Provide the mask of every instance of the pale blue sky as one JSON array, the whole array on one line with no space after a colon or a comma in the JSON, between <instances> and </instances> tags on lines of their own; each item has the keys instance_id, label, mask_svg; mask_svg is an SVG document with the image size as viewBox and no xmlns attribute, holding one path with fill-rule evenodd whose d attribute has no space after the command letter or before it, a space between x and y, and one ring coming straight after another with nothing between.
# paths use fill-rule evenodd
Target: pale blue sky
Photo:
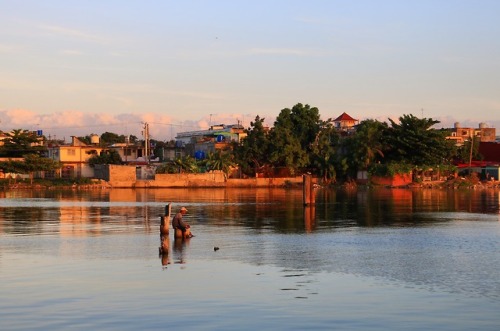
<instances>
[{"instance_id":1,"label":"pale blue sky","mask_svg":"<svg viewBox=\"0 0 500 331\"><path fill-rule=\"evenodd\" d=\"M141 122L149 122L151 132L156 139L170 139L176 131L205 128L210 124L243 122L246 127L259 114L271 125L282 108L291 107L299 102L318 107L323 120L346 112L357 119L374 118L384 121L407 114L435 118L450 127L456 120L464 125L477 126L481 121L500 129L500 1L475 0L391 1L278 0L226 1L129 1L125 0L105 1L0 0L0 129L9 130L14 128L43 129L45 134L65 136L105 132L140 135Z\"/></svg>"}]
</instances>

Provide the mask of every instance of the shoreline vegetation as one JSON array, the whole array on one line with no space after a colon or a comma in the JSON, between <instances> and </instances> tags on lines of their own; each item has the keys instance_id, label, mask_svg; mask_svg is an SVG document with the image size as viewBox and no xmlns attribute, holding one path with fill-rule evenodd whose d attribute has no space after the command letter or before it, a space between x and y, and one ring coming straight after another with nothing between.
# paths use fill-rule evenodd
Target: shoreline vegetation
<instances>
[{"instance_id":1,"label":"shoreline vegetation","mask_svg":"<svg viewBox=\"0 0 500 331\"><path fill-rule=\"evenodd\" d=\"M28 179L0 179L0 190L8 191L9 190L41 189L52 190L94 190L99 189L103 190L114 189L122 189L125 187L114 187L108 182L101 179L78 178L76 179L34 179L32 182ZM500 189L500 181L481 181L474 177L459 177L444 181L415 182L405 185L398 186L366 184L359 184L354 181L351 181L340 184L333 184L325 185L315 184L315 188L333 188L351 190L355 190L361 187L372 187L394 189L494 189ZM167 188L173 189L186 188L201 188L206 189L215 188L219 189L224 188L256 188L252 185L226 186L209 186L211 185L203 186L193 185L185 187L155 187L133 186L128 188L140 189L143 188L162 189ZM266 187L287 188L301 188L302 184L285 182L283 185L270 185Z\"/></svg>"}]
</instances>

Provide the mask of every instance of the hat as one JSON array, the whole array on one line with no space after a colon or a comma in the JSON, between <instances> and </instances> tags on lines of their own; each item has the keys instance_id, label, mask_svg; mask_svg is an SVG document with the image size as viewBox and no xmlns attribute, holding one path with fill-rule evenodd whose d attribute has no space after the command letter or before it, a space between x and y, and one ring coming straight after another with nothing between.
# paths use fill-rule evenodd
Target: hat
<instances>
[{"instance_id":1,"label":"hat","mask_svg":"<svg viewBox=\"0 0 500 331\"><path fill-rule=\"evenodd\" d=\"M180 211L184 211L187 212L188 211L185 207L181 207L180 210Z\"/></svg>"}]
</instances>

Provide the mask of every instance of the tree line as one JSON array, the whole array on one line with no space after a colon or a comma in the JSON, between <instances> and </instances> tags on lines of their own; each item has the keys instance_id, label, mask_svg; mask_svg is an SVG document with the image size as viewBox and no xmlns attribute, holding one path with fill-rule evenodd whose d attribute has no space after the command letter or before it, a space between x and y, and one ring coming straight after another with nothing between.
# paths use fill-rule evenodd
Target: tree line
<instances>
[{"instance_id":1,"label":"tree line","mask_svg":"<svg viewBox=\"0 0 500 331\"><path fill-rule=\"evenodd\" d=\"M185 156L170 162L162 163L157 169L157 173L196 172L211 170L220 170L228 173L236 165L245 176L254 177L260 172L271 176L282 173L292 176L309 173L321 178L326 182L348 181L355 178L358 170L365 170L373 174L388 174L407 172L413 169L440 166L441 168L450 167L457 162L466 162L469 158L471 147L474 159L480 158L477 140L473 146L466 144L459 148L450 140L445 138L450 135L450 130L433 128L439 121L429 118L419 118L411 114L401 116L397 122L391 119L386 122L370 119L359 122L355 129L347 133L336 128L332 119L322 120L318 108L299 103L290 108L285 108L281 110L272 127L268 128L264 125L265 119L257 115L246 130L247 136L240 143L233 142L229 149L208 154L204 160L197 160L191 156ZM61 165L57 162L46 158L48 140L43 136L37 136L35 132L19 129L4 134L3 144L0 148L0 157L15 158L24 157L24 161L12 160L0 162L0 169L6 172L29 173L59 169ZM100 137L101 146L127 142L134 144L143 142L133 136L128 137L105 131ZM116 152L110 151L93 157L89 160L90 165L101 164L119 164L122 160ZM165 142L152 140L156 150L174 145L173 141ZM88 135L78 139L90 144L92 136Z\"/></svg>"},{"instance_id":2,"label":"tree line","mask_svg":"<svg viewBox=\"0 0 500 331\"><path fill-rule=\"evenodd\" d=\"M365 170L372 174L387 175L406 172L416 169L426 169L438 166L442 169L451 168L458 162L465 162L472 147L474 159L480 158L478 151L478 141L473 145L456 146L453 141L445 138L451 134L450 130L433 128L439 121L429 118L419 118L411 114L401 116L398 122L391 119L386 122L370 119L362 120L351 133L336 129L332 119L322 120L318 108L299 103L291 108L282 109L272 127L268 129L264 127L264 118L257 116L248 129L247 136L242 143L234 148L235 161L248 176L271 169L286 169L291 175L311 173L329 182L344 181L355 179L359 170Z\"/></svg>"}]
</instances>

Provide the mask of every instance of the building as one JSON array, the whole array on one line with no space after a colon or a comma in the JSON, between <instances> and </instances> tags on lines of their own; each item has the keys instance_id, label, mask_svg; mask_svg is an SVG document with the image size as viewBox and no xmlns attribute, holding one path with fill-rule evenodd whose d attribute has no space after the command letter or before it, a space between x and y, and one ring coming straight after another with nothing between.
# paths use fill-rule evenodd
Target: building
<instances>
[{"instance_id":1,"label":"building","mask_svg":"<svg viewBox=\"0 0 500 331\"><path fill-rule=\"evenodd\" d=\"M351 133L355 130L355 126L360 123L358 119L355 119L351 117L351 116L344 112L332 122L334 122L334 127L338 130L345 133Z\"/></svg>"},{"instance_id":2,"label":"building","mask_svg":"<svg viewBox=\"0 0 500 331\"><path fill-rule=\"evenodd\" d=\"M48 145L48 158L58 161L63 165L59 173L52 174L52 176L64 178L85 177L89 178L94 177L94 169L89 166L89 160L93 155L98 155L103 151L108 149L99 146L98 135L91 136L91 146L83 142L73 135L72 140L70 144L58 145ZM44 176L49 177L49 173Z\"/></svg>"},{"instance_id":3,"label":"building","mask_svg":"<svg viewBox=\"0 0 500 331\"><path fill-rule=\"evenodd\" d=\"M144 146L139 146L135 144L125 143L116 143L109 146L109 150L113 150L117 152L121 159L123 163L128 164L146 164L150 161L154 161L154 157L150 156L149 159L146 159L145 154L145 150Z\"/></svg>"},{"instance_id":4,"label":"building","mask_svg":"<svg viewBox=\"0 0 500 331\"><path fill-rule=\"evenodd\" d=\"M456 146L462 146L466 141L470 141L471 139L480 141L481 142L496 142L496 129L487 127L486 123L480 123L478 128L463 127L457 122L451 130L451 133L446 139L454 141Z\"/></svg>"},{"instance_id":5,"label":"building","mask_svg":"<svg viewBox=\"0 0 500 331\"><path fill-rule=\"evenodd\" d=\"M232 142L239 143L247 135L242 125L239 124L229 125L220 124L211 126L208 130L202 130L183 132L178 133L175 139L176 141L176 147L185 149L186 154L194 156L199 159L203 159L208 153L212 153L218 150L224 150L230 148Z\"/></svg>"}]
</instances>

